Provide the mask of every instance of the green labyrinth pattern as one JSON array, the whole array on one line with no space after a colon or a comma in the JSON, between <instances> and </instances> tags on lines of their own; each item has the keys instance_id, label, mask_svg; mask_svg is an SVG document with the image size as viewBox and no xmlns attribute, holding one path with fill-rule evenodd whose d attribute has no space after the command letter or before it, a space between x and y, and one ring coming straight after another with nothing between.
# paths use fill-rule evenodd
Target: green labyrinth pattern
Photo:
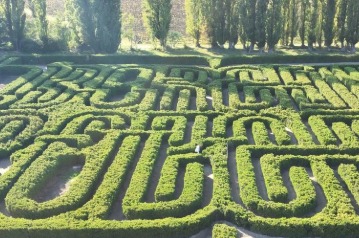
<instances>
[{"instance_id":1,"label":"green labyrinth pattern","mask_svg":"<svg viewBox=\"0 0 359 238\"><path fill-rule=\"evenodd\" d=\"M36 66L2 65L0 71L2 75L21 74L18 78L0 90L0 163L2 173L0 177L0 237L189 237L219 222L243 227L269 235L294 236L357 237L359 233L359 98L359 65L347 67L271 66L238 66L216 69L212 68L153 65L75 65L68 63L53 63L42 69ZM233 232L233 229L222 229L216 224L214 234ZM200 144L203 150L198 155L193 149Z\"/></svg>"}]
</instances>

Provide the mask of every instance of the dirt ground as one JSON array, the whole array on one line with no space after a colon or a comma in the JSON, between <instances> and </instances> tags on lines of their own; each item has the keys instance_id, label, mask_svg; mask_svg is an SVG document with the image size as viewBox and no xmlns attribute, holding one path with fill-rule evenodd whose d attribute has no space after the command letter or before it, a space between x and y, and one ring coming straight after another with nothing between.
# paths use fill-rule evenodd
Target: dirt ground
<instances>
[{"instance_id":1,"label":"dirt ground","mask_svg":"<svg viewBox=\"0 0 359 238\"><path fill-rule=\"evenodd\" d=\"M5 86L13 81L18 78L18 76L12 75L1 75L0 73L0 90L4 88Z\"/></svg>"},{"instance_id":2,"label":"dirt ground","mask_svg":"<svg viewBox=\"0 0 359 238\"><path fill-rule=\"evenodd\" d=\"M1 175L5 173L10 169L11 165L10 159L8 158L3 158L1 159L0 160L0 173Z\"/></svg>"},{"instance_id":3,"label":"dirt ground","mask_svg":"<svg viewBox=\"0 0 359 238\"><path fill-rule=\"evenodd\" d=\"M35 195L34 199L39 202L43 202L51 200L66 193L69 189L71 185L71 182L81 170L83 166L81 165L75 165L77 166L73 166L70 168L66 167L58 169L56 172L47 182L39 192Z\"/></svg>"}]
</instances>

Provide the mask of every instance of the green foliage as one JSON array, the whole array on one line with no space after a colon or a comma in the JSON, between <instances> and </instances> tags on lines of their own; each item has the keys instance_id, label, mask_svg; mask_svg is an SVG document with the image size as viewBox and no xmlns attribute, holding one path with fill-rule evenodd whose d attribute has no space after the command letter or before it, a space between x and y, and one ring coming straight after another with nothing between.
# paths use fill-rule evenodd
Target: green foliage
<instances>
[{"instance_id":1,"label":"green foliage","mask_svg":"<svg viewBox=\"0 0 359 238\"><path fill-rule=\"evenodd\" d=\"M267 42L269 50L270 51L274 50L275 45L279 42L281 33L282 33L282 29L283 21L281 11L281 7L283 3L281 0L271 0L268 5L267 14L267 21L266 34Z\"/></svg>"},{"instance_id":2,"label":"green foliage","mask_svg":"<svg viewBox=\"0 0 359 238\"><path fill-rule=\"evenodd\" d=\"M78 42L81 42L92 49L94 52L113 53L117 52L121 38L121 21L120 0L110 1L97 0L93 1L75 0L68 0L66 6L68 9L69 14L74 14L68 19L70 20L75 19L73 30Z\"/></svg>"},{"instance_id":3,"label":"green foliage","mask_svg":"<svg viewBox=\"0 0 359 238\"><path fill-rule=\"evenodd\" d=\"M203 11L204 10L202 6L203 4L201 1L197 0L185 0L186 21L186 32L194 39L196 43L196 47L200 47L200 41L201 31L203 27L202 25L204 20L203 17L204 14Z\"/></svg>"},{"instance_id":4,"label":"green foliage","mask_svg":"<svg viewBox=\"0 0 359 238\"><path fill-rule=\"evenodd\" d=\"M238 233L236 229L233 227L223 224L215 224L212 231L212 237L215 238L236 238L238 237L237 234Z\"/></svg>"},{"instance_id":5,"label":"green foliage","mask_svg":"<svg viewBox=\"0 0 359 238\"><path fill-rule=\"evenodd\" d=\"M16 50L21 50L21 44L24 38L26 15L24 11L25 7L25 2L24 0L14 1L8 0L4 0L1 2L1 6L5 14L6 22L7 33L8 35L13 48Z\"/></svg>"},{"instance_id":6,"label":"green foliage","mask_svg":"<svg viewBox=\"0 0 359 238\"><path fill-rule=\"evenodd\" d=\"M47 50L48 48L49 41L48 30L47 11L47 9L46 0L30 0L28 5L32 5L34 10L33 13L37 21L37 26L40 40L41 40L44 45L44 49Z\"/></svg>"},{"instance_id":7,"label":"green foliage","mask_svg":"<svg viewBox=\"0 0 359 238\"><path fill-rule=\"evenodd\" d=\"M167 43L167 38L171 21L171 12L172 4L170 0L143 0L143 14L144 20L148 34L154 39L159 40L161 47L165 47Z\"/></svg>"},{"instance_id":8,"label":"green foliage","mask_svg":"<svg viewBox=\"0 0 359 238\"><path fill-rule=\"evenodd\" d=\"M0 226L2 236L17 237L90 237L95 234L104 237L189 237L220 222L231 225L215 225L212 236L227 237L238 235L235 228L227 226L244 227L266 235L287 236L291 234L308 237L335 237L338 231L346 237L356 237L359 222L356 212L359 143L358 84L359 69L357 65L344 66L236 65L215 69L206 67L207 59L199 57L149 57L140 61L137 57L105 56L25 56L0 58L0 74L11 81L11 75L19 76L0 91L0 159L11 162L10 168L2 168L0 179L0 196L5 202L4 211L10 212L11 218L2 212ZM18 66L22 62L41 64L55 59L75 62L52 63L42 70L36 66ZM222 64L233 64L248 57L223 59ZM200 153L194 153L197 145L201 146ZM77 64L87 60L90 64ZM352 56L345 59L356 59Z\"/></svg>"}]
</instances>

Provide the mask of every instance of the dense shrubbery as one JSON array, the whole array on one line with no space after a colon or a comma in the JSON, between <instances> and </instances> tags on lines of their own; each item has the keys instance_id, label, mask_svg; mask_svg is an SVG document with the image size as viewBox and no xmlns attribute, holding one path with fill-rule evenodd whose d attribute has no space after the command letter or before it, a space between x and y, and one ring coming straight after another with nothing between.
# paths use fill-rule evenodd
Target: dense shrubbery
<instances>
[{"instance_id":1,"label":"dense shrubbery","mask_svg":"<svg viewBox=\"0 0 359 238\"><path fill-rule=\"evenodd\" d=\"M13 66L17 59L0 66L0 72L5 75L22 74L18 78L4 87L0 92L0 159L10 158L11 166L0 178L0 197L5 199L6 210L14 217L1 216L0 229L4 237L62 237L68 235L74 237L91 236L95 232L103 237L123 236L144 237L188 237L220 221L226 221L271 235L335 236L334 229L351 238L359 231L355 200L359 197L356 187L358 178L357 159L359 140L359 115L356 98L358 66L315 67L303 66L242 66L228 67L217 70L193 66L139 65L77 65L69 63L53 63L43 70L34 66ZM218 237L235 235L235 228L215 224L212 235ZM64 170L69 172L63 182L66 188L62 193L50 184L53 179L59 179L58 172ZM48 189L57 193L44 199L39 195ZM194 153L198 144L201 153Z\"/></svg>"}]
</instances>

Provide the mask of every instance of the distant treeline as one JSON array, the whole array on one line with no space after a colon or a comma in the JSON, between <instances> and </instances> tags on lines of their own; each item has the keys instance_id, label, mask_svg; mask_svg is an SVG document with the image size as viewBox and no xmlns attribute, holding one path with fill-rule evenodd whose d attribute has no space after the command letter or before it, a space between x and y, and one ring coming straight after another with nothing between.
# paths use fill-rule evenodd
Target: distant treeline
<instances>
[{"instance_id":1,"label":"distant treeline","mask_svg":"<svg viewBox=\"0 0 359 238\"><path fill-rule=\"evenodd\" d=\"M233 48L239 43L249 52L254 50L256 45L261 52L267 49L270 53L280 41L282 45L294 46L294 39L300 39L301 45L311 50L315 47L321 48L324 46L330 48L335 43L345 51L354 52L356 44L359 40L359 0L185 0L187 34L194 39L196 46L200 46L201 39L207 39L213 47L222 47L228 43L229 48ZM131 42L136 41L133 31L133 16L121 11L121 0L65 0L65 10L55 18L47 16L47 7L46 0L0 0L0 46L22 51L40 51L44 52L66 50L76 48L97 53L112 53L117 51L121 43L121 36L128 38ZM152 39L159 42L162 47L166 47L171 21L171 0L142 0L143 18L147 31L148 36Z\"/></svg>"}]
</instances>

